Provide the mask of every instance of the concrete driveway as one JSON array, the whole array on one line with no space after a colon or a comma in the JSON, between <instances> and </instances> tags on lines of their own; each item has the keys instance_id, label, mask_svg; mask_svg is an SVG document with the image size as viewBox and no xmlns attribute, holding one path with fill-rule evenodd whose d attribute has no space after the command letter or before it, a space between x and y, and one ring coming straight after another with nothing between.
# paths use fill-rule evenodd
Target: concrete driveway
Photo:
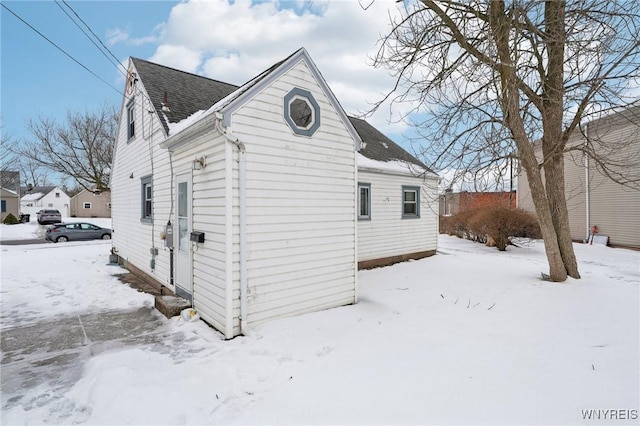
<instances>
[{"instance_id":1,"label":"concrete driveway","mask_svg":"<svg viewBox=\"0 0 640 426\"><path fill-rule=\"evenodd\" d=\"M83 365L91 357L102 352L127 346L161 346L177 336L167 336L165 326L167 319L151 306L131 310L88 313L22 325L2 330L0 337L0 347L2 354L0 365L2 372L0 379L1 401L3 411L21 403L26 408L52 402L63 394L63 390L70 388L81 376ZM29 401L22 400L29 389L40 387L47 390L40 393L37 400Z\"/></svg>"}]
</instances>

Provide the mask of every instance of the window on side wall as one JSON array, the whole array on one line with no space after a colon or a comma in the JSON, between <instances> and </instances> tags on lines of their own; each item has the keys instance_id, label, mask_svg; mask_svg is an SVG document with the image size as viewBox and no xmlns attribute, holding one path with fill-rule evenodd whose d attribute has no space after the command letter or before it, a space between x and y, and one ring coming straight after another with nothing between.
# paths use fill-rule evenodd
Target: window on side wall
<instances>
[{"instance_id":1,"label":"window on side wall","mask_svg":"<svg viewBox=\"0 0 640 426\"><path fill-rule=\"evenodd\" d=\"M84 202L83 205L83 209L91 209L91 202Z\"/></svg>"},{"instance_id":2,"label":"window on side wall","mask_svg":"<svg viewBox=\"0 0 640 426\"><path fill-rule=\"evenodd\" d=\"M371 191L371 185L367 183L358 183L358 220L371 220L371 197L370 199Z\"/></svg>"},{"instance_id":3,"label":"window on side wall","mask_svg":"<svg viewBox=\"0 0 640 426\"><path fill-rule=\"evenodd\" d=\"M403 192L402 197L402 218L420 218L420 188L411 186L403 186L402 189Z\"/></svg>"},{"instance_id":4,"label":"window on side wall","mask_svg":"<svg viewBox=\"0 0 640 426\"><path fill-rule=\"evenodd\" d=\"M127 133L128 139L132 139L135 135L135 105L134 100L131 100L127 105Z\"/></svg>"},{"instance_id":5,"label":"window on side wall","mask_svg":"<svg viewBox=\"0 0 640 426\"><path fill-rule=\"evenodd\" d=\"M152 215L153 199L152 176L146 176L141 179L141 221L146 222L151 222L153 217Z\"/></svg>"},{"instance_id":6,"label":"window on side wall","mask_svg":"<svg viewBox=\"0 0 640 426\"><path fill-rule=\"evenodd\" d=\"M2 213L5 213L7 210L6 204L6 200L1 200L0 205L1 206L0 209Z\"/></svg>"}]
</instances>

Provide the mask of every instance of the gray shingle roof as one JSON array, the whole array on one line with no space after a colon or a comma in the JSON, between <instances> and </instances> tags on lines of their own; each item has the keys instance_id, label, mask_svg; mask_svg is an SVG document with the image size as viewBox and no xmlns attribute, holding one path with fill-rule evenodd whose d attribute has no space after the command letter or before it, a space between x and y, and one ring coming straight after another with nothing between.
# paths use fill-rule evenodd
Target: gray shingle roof
<instances>
[{"instance_id":1,"label":"gray shingle roof","mask_svg":"<svg viewBox=\"0 0 640 426\"><path fill-rule=\"evenodd\" d=\"M237 86L167 67L137 58L131 58L154 107L162 118L162 104L166 91L169 111L164 113L171 123L176 123L188 117L199 110L205 110L221 99L236 90ZM168 126L164 119L160 119L168 135Z\"/></svg>"},{"instance_id":2,"label":"gray shingle roof","mask_svg":"<svg viewBox=\"0 0 640 426\"><path fill-rule=\"evenodd\" d=\"M416 165L430 172L433 172L429 168L370 124L364 120L353 117L349 117L349 119L365 144L365 146L358 151L366 157L373 160L388 162L388 161L399 160Z\"/></svg>"},{"instance_id":3,"label":"gray shingle roof","mask_svg":"<svg viewBox=\"0 0 640 426\"><path fill-rule=\"evenodd\" d=\"M20 188L21 197L26 196L24 195L31 194L41 193L44 195L43 196L49 193L54 190L57 186L38 186L32 187L30 190L29 188L25 186Z\"/></svg>"},{"instance_id":4,"label":"gray shingle roof","mask_svg":"<svg viewBox=\"0 0 640 426\"><path fill-rule=\"evenodd\" d=\"M178 70L136 58L131 58L155 109L160 115L165 114L170 123L176 123L190 116L198 111L207 109L239 88L238 86ZM420 166L426 170L431 171L421 162L364 120L352 117L348 117L352 124L366 146L359 151L362 155L373 160L388 162L394 160L399 160ZM289 58L285 58L261 73L245 85L249 87L266 77ZM170 112L162 112L162 104L165 97L165 93ZM169 133L168 124L161 118L165 132Z\"/></svg>"}]
</instances>

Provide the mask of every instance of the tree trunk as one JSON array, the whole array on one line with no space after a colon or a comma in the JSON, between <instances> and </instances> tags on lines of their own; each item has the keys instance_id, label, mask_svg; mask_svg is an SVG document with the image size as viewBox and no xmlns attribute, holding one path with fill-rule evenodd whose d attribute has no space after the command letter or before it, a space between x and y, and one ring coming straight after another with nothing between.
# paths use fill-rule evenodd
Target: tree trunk
<instances>
[{"instance_id":1,"label":"tree trunk","mask_svg":"<svg viewBox=\"0 0 640 426\"><path fill-rule=\"evenodd\" d=\"M532 198L537 213L547 257L550 269L549 273L551 281L558 282L566 281L567 277L567 272L561 252L550 206L546 196L545 190L542 179L541 173L537 166L537 162L532 146L521 149L521 163L527 175Z\"/></svg>"},{"instance_id":2,"label":"tree trunk","mask_svg":"<svg viewBox=\"0 0 640 426\"><path fill-rule=\"evenodd\" d=\"M557 237L545 189L533 146L529 140L520 111L518 87L509 44L509 26L506 20L504 1L491 1L489 5L489 18L500 63L497 69L500 77L501 89L501 106L505 120L517 147L522 165L528 177L531 194L539 221L550 270L549 279L556 282L562 282L566 280L567 274L560 251Z\"/></svg>"},{"instance_id":3,"label":"tree trunk","mask_svg":"<svg viewBox=\"0 0 640 426\"><path fill-rule=\"evenodd\" d=\"M542 141L542 146L545 176L546 195L557 240L564 266L569 276L580 279L572 242L569 223L569 218L566 204L564 166L564 150L566 143L563 136L564 92L564 70L566 35L565 26L565 1L553 0L545 3L545 41L548 53L548 64L545 76L543 80L543 91L542 98L544 107L542 115L544 134Z\"/></svg>"},{"instance_id":4,"label":"tree trunk","mask_svg":"<svg viewBox=\"0 0 640 426\"><path fill-rule=\"evenodd\" d=\"M562 154L559 154L545 164L545 178L547 194L551 215L557 238L561 256L568 275L576 279L580 278L577 262L573 248L573 244L571 236L564 184L564 159Z\"/></svg>"}]
</instances>

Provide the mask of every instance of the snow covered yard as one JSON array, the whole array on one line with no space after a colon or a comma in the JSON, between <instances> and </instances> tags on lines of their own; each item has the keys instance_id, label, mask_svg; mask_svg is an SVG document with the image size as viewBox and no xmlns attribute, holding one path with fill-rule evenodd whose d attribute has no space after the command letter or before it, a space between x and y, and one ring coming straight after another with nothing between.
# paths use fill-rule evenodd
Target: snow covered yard
<instances>
[{"instance_id":1,"label":"snow covered yard","mask_svg":"<svg viewBox=\"0 0 640 426\"><path fill-rule=\"evenodd\" d=\"M640 252L596 246L575 245L583 278L558 285L537 279L547 268L541 243L534 242L519 248L510 247L506 253L448 236L440 236L438 256L359 273L359 304L259 325L247 336L228 341L201 322L187 323L177 318L161 321L162 341L115 345L85 358L79 378L65 378L56 398L43 398L49 390L44 385L15 390L2 387L2 424L78 423L93 424L593 424L613 423L604 419L604 410L616 410L617 424L637 424L640 405L639 350ZM151 305L151 298L128 288L111 275L122 270L106 265L110 246L106 241L60 245L2 246L1 331L83 312L103 312ZM20 399L9 397L21 391ZM583 418L598 415L601 420Z\"/></svg>"}]
</instances>

